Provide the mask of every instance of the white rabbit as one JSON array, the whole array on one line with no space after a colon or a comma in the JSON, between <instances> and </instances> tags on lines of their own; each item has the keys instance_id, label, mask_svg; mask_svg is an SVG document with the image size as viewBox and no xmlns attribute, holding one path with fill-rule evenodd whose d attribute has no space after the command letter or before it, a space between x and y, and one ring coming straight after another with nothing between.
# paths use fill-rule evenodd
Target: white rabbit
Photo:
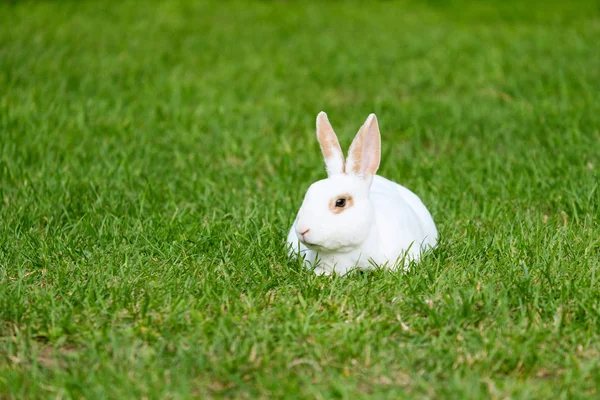
<instances>
[{"instance_id":1,"label":"white rabbit","mask_svg":"<svg viewBox=\"0 0 600 400\"><path fill-rule=\"evenodd\" d=\"M325 113L321 112L317 117L317 136L325 161L328 178L314 183L309 188L287 238L290 254L303 256L306 266L313 269L318 274L344 274L355 267L364 270L373 269L377 265L395 270L400 264L405 270L411 260L418 261L422 252L435 247L437 242L437 229L430 213L418 197L408 189L376 174L380 163L381 152L380 133L376 115L371 113L352 142L346 163L337 138Z\"/></svg>"}]
</instances>

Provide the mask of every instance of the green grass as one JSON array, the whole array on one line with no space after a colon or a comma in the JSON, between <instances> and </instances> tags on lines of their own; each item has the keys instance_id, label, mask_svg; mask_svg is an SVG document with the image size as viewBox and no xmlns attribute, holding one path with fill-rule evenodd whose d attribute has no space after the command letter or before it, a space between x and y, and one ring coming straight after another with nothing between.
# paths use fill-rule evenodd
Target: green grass
<instances>
[{"instance_id":1,"label":"green grass","mask_svg":"<svg viewBox=\"0 0 600 400\"><path fill-rule=\"evenodd\" d=\"M597 2L542 3L444 2L304 2L287 1L215 2L180 1L146 2L7 1L0 3L0 398L219 398L362 398L597 398L600 382L600 9ZM378 272L341 278L316 277L285 256L284 239L308 185L325 174L314 132L314 119L320 110L326 110L345 148L370 111L377 113L382 131L383 159L380 173L414 190L431 210L442 237L439 249L408 274Z\"/></svg>"}]
</instances>

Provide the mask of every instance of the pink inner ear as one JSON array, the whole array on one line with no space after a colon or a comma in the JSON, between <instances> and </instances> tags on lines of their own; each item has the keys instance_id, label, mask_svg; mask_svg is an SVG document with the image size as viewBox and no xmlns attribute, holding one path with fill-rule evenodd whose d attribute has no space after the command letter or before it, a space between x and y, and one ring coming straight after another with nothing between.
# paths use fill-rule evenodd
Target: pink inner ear
<instances>
[{"instance_id":1,"label":"pink inner ear","mask_svg":"<svg viewBox=\"0 0 600 400\"><path fill-rule=\"evenodd\" d=\"M380 135L376 117L372 114L372 119L367 129L363 142L361 173L364 176L376 174L380 163L381 152Z\"/></svg>"},{"instance_id":2,"label":"pink inner ear","mask_svg":"<svg viewBox=\"0 0 600 400\"><path fill-rule=\"evenodd\" d=\"M355 138L350 148L346 170L356 175L367 177L374 175L378 169L380 161L380 136L379 129L375 115L371 114L367 119L365 123L360 129Z\"/></svg>"},{"instance_id":3,"label":"pink inner ear","mask_svg":"<svg viewBox=\"0 0 600 400\"><path fill-rule=\"evenodd\" d=\"M325 113L321 112L317 118L317 136L326 165L326 169L329 176L344 173L344 157L337 137Z\"/></svg>"},{"instance_id":4,"label":"pink inner ear","mask_svg":"<svg viewBox=\"0 0 600 400\"><path fill-rule=\"evenodd\" d=\"M349 151L348 160L348 165L346 169L354 175L358 175L362 173L361 168L363 164L363 159L364 155L363 153L364 131L365 126L361 127L361 128L353 141Z\"/></svg>"}]
</instances>

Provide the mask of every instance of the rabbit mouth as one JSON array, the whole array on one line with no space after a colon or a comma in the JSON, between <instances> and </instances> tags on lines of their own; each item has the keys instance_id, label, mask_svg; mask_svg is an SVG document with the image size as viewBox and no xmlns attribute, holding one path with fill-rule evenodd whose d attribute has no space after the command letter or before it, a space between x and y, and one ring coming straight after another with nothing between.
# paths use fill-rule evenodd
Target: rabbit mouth
<instances>
[{"instance_id":1,"label":"rabbit mouth","mask_svg":"<svg viewBox=\"0 0 600 400\"><path fill-rule=\"evenodd\" d=\"M320 245L306 241L302 241L300 242L309 248L314 249L312 248L317 248L321 247Z\"/></svg>"}]
</instances>

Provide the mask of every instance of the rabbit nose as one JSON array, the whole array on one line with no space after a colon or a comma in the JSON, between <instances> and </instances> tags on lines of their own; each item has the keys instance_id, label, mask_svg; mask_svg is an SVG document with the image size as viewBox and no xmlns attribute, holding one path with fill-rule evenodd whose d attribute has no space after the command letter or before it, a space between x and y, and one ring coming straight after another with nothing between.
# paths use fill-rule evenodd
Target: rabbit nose
<instances>
[{"instance_id":1,"label":"rabbit nose","mask_svg":"<svg viewBox=\"0 0 600 400\"><path fill-rule=\"evenodd\" d=\"M308 233L310 230L309 228L301 227L300 227L296 229L296 231L299 236L303 241L304 239L304 235Z\"/></svg>"}]
</instances>

